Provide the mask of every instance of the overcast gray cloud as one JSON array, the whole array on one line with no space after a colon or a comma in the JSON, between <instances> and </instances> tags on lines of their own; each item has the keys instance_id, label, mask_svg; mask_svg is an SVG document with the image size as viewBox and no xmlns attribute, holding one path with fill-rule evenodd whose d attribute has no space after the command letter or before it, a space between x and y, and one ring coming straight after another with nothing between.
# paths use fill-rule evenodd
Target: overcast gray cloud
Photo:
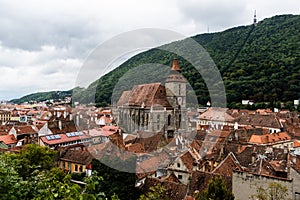
<instances>
[{"instance_id":1,"label":"overcast gray cloud","mask_svg":"<svg viewBox=\"0 0 300 200\"><path fill-rule=\"evenodd\" d=\"M183 1L177 0L128 0L124 1L116 0L106 1L100 0L78 0L70 1L48 0L43 1L35 0L29 0L25 2L20 0L1 0L0 6L0 99L8 99L39 91L57 90L69 89L74 87L77 75L85 59L96 46L118 34L140 28L159 28L172 30L188 36L206 32L209 25L210 32L220 31L238 25L246 25L252 23L253 11L257 10L259 20L278 14L299 14L300 4L298 0L274 0L270 1L252 0L187 0Z\"/></svg>"}]
</instances>

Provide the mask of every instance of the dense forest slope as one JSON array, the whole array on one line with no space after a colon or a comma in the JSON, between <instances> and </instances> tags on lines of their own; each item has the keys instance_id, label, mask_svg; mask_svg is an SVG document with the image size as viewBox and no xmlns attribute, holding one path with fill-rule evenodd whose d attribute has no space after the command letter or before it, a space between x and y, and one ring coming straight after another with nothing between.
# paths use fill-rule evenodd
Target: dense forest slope
<instances>
[{"instance_id":1,"label":"dense forest slope","mask_svg":"<svg viewBox=\"0 0 300 200\"><path fill-rule=\"evenodd\" d=\"M222 32L197 35L191 38L195 40L207 50L220 71L226 88L227 101L230 103L239 102L243 99L252 99L256 102L264 102L287 101L300 98L300 15L281 15L266 19L258 23L257 26L252 25L233 28ZM81 102L88 102L93 101L94 95L91 91L96 88L96 93L95 97L96 103L102 105L111 103L111 97L114 87L122 76L129 70L146 63L158 63L169 66L176 55L161 50L157 48L139 54L131 58L117 68L93 83L85 90L80 90L80 92L74 93L74 97ZM205 84L200 74L192 68L191 64L179 57L179 61L183 74L191 85L196 93L199 103L204 105L210 98ZM183 44L185 40L172 43L179 47ZM159 70L153 73L154 78L160 74ZM140 82L133 79L132 84Z\"/></svg>"}]
</instances>

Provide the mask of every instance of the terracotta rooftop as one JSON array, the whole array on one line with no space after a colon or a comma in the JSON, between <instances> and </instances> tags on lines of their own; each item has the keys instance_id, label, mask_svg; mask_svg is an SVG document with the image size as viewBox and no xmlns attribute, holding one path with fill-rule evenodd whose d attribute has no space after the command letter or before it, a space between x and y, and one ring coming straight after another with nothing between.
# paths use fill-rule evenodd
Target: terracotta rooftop
<instances>
[{"instance_id":1,"label":"terracotta rooftop","mask_svg":"<svg viewBox=\"0 0 300 200\"><path fill-rule=\"evenodd\" d=\"M129 91L123 91L123 92L117 103L118 107L119 106L127 105L129 101L131 94L131 90L127 90Z\"/></svg>"},{"instance_id":2,"label":"terracotta rooftop","mask_svg":"<svg viewBox=\"0 0 300 200\"><path fill-rule=\"evenodd\" d=\"M296 148L300 147L300 141L298 140L294 140L293 147Z\"/></svg>"},{"instance_id":3,"label":"terracotta rooftop","mask_svg":"<svg viewBox=\"0 0 300 200\"><path fill-rule=\"evenodd\" d=\"M195 159L189 151L187 151L187 152L183 154L180 158L186 167L189 171L190 172L194 171L193 170L193 164L196 160Z\"/></svg>"},{"instance_id":4,"label":"terracotta rooftop","mask_svg":"<svg viewBox=\"0 0 300 200\"><path fill-rule=\"evenodd\" d=\"M136 172L137 173L145 173L154 172L161 166L162 166L166 165L169 158L169 156L165 153L161 153L154 156L144 160L140 163L137 163Z\"/></svg>"},{"instance_id":5,"label":"terracotta rooftop","mask_svg":"<svg viewBox=\"0 0 300 200\"><path fill-rule=\"evenodd\" d=\"M287 141L291 140L291 136L287 133L285 132L282 132L278 133L271 134L259 135L252 135L250 138L249 143L258 144L264 144L275 143Z\"/></svg>"},{"instance_id":6,"label":"terracotta rooftop","mask_svg":"<svg viewBox=\"0 0 300 200\"><path fill-rule=\"evenodd\" d=\"M118 126L104 126L104 127L96 129L92 129L88 130L88 135L93 136L91 137L102 136L108 136L113 135L113 134L118 132L119 128Z\"/></svg>"},{"instance_id":7,"label":"terracotta rooftop","mask_svg":"<svg viewBox=\"0 0 300 200\"><path fill-rule=\"evenodd\" d=\"M63 143L75 141L80 140L86 139L91 137L87 135L79 135L69 136L68 138L67 134L56 134L58 137L54 139L47 139L48 135L47 136L43 136L39 138L44 142L42 143L44 143L48 145L55 145ZM68 135L70 134L69 132Z\"/></svg>"},{"instance_id":8,"label":"terracotta rooftop","mask_svg":"<svg viewBox=\"0 0 300 200\"><path fill-rule=\"evenodd\" d=\"M141 153L145 152L142 145L138 143L134 143L136 144L132 144L126 145L127 150L130 152L137 153Z\"/></svg>"},{"instance_id":9,"label":"terracotta rooftop","mask_svg":"<svg viewBox=\"0 0 300 200\"><path fill-rule=\"evenodd\" d=\"M138 143L142 145L145 152L150 152L154 151L158 149L161 143L166 142L163 133L156 133L152 136L148 137L147 136L143 137L139 137L134 140L134 143ZM148 133L146 132L142 134L147 134L151 135L151 133Z\"/></svg>"},{"instance_id":10,"label":"terracotta rooftop","mask_svg":"<svg viewBox=\"0 0 300 200\"><path fill-rule=\"evenodd\" d=\"M205 112L201 114L198 118L201 120L219 121L224 121L231 122L235 119L233 117L229 115L226 111L226 109L220 108L210 108Z\"/></svg>"},{"instance_id":11,"label":"terracotta rooftop","mask_svg":"<svg viewBox=\"0 0 300 200\"><path fill-rule=\"evenodd\" d=\"M235 170L242 170L242 167L239 162L235 156L231 151L227 156L212 172L212 173L224 175L228 176L232 176L232 171Z\"/></svg>"},{"instance_id":12,"label":"terracotta rooftop","mask_svg":"<svg viewBox=\"0 0 300 200\"><path fill-rule=\"evenodd\" d=\"M251 115L242 115L234 120L236 121L234 122L238 122L239 125L248 125L261 127L278 128L278 129L282 127L281 124L276 116L276 115L271 114L267 115L253 114L249 114Z\"/></svg>"},{"instance_id":13,"label":"terracotta rooftop","mask_svg":"<svg viewBox=\"0 0 300 200\"><path fill-rule=\"evenodd\" d=\"M87 165L90 164L93 159L93 157L88 151L79 149L80 150L67 150L67 151L60 159L60 160L74 162L74 163L78 163Z\"/></svg>"},{"instance_id":14,"label":"terracotta rooftop","mask_svg":"<svg viewBox=\"0 0 300 200\"><path fill-rule=\"evenodd\" d=\"M0 143L2 140L3 143L7 145L12 144L16 144L18 142L15 137L14 135L1 135L0 138Z\"/></svg>"},{"instance_id":15,"label":"terracotta rooftop","mask_svg":"<svg viewBox=\"0 0 300 200\"><path fill-rule=\"evenodd\" d=\"M134 86L132 90L130 91L124 91L121 96L117 104L119 106L129 106L149 108L152 106L158 105L162 107L171 108L172 108L166 97L166 90L164 86L163 86L159 83L153 83L149 84L145 84L139 85Z\"/></svg>"},{"instance_id":16,"label":"terracotta rooftop","mask_svg":"<svg viewBox=\"0 0 300 200\"><path fill-rule=\"evenodd\" d=\"M16 131L17 135L22 134L32 134L37 133L33 128L32 126L28 125L26 126L16 126L14 127Z\"/></svg>"}]
</instances>

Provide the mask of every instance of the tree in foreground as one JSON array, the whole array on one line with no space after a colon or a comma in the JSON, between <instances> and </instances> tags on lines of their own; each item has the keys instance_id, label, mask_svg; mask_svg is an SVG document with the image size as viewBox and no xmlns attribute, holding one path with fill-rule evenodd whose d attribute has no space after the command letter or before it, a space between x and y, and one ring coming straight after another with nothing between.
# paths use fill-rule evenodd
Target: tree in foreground
<instances>
[{"instance_id":1,"label":"tree in foreground","mask_svg":"<svg viewBox=\"0 0 300 200\"><path fill-rule=\"evenodd\" d=\"M214 178L209 181L208 188L201 192L196 195L196 200L234 200L234 196L231 191L228 190L224 181L221 176L219 176Z\"/></svg>"},{"instance_id":2,"label":"tree in foreground","mask_svg":"<svg viewBox=\"0 0 300 200\"><path fill-rule=\"evenodd\" d=\"M264 188L260 186L257 189L257 194L251 196L252 199L259 200L278 200L287 199L288 193L288 189L287 187L275 182L271 182L266 188Z\"/></svg>"},{"instance_id":3,"label":"tree in foreground","mask_svg":"<svg viewBox=\"0 0 300 200\"><path fill-rule=\"evenodd\" d=\"M55 159L57 154L56 152L46 147L39 147L41 146L31 144L24 147L18 154L10 153L0 154L0 199L36 199L34 200L43 199L59 199L98 200L107 199L106 195L101 190L94 190L104 184L101 176L94 175L94 176L85 178L84 181L86 184L83 188L71 181L71 174L64 171L56 167ZM112 195L111 199L117 200L117 195Z\"/></svg>"},{"instance_id":4,"label":"tree in foreground","mask_svg":"<svg viewBox=\"0 0 300 200\"><path fill-rule=\"evenodd\" d=\"M164 192L167 190L160 184L153 186L149 188L150 191L145 194L142 194L138 200L166 200L166 197L165 199Z\"/></svg>"}]
</instances>

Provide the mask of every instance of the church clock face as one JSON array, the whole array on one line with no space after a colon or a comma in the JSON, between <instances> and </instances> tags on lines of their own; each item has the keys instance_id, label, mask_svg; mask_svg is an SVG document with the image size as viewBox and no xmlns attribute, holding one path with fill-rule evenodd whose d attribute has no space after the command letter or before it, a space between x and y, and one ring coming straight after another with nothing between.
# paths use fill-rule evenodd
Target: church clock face
<instances>
[{"instance_id":1,"label":"church clock face","mask_svg":"<svg viewBox=\"0 0 300 200\"><path fill-rule=\"evenodd\" d=\"M178 104L181 105L182 105L182 99L183 101L182 97L177 97Z\"/></svg>"}]
</instances>

